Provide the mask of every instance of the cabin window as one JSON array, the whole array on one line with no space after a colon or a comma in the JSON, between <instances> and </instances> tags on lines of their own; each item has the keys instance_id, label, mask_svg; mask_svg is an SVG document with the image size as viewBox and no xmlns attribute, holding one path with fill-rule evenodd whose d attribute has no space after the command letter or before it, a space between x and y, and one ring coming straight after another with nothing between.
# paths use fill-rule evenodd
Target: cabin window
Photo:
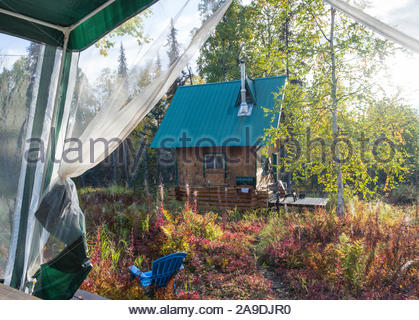
<instances>
[{"instance_id":1,"label":"cabin window","mask_svg":"<svg viewBox=\"0 0 419 320\"><path fill-rule=\"evenodd\" d=\"M205 154L204 159L205 165L205 169L224 169L225 167L225 163L224 154L219 154L213 153L215 154Z\"/></svg>"}]
</instances>

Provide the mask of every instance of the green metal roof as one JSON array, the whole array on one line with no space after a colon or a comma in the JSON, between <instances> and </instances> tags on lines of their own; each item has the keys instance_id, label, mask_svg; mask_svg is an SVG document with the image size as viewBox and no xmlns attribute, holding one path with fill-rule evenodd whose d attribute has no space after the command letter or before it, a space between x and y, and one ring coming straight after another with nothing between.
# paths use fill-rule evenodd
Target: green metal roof
<instances>
[{"instance_id":1,"label":"green metal roof","mask_svg":"<svg viewBox=\"0 0 419 320\"><path fill-rule=\"evenodd\" d=\"M63 47L64 37L61 28L76 26L71 32L69 36L68 50L81 50L91 45L97 40L126 20L142 11L158 0L117 0L113 1L105 0L0 0L0 31L9 34L55 46ZM95 13L85 21L82 20L92 13ZM78 26L77 24L82 21Z\"/></svg>"},{"instance_id":2,"label":"green metal roof","mask_svg":"<svg viewBox=\"0 0 419 320\"><path fill-rule=\"evenodd\" d=\"M156 148L205 147L212 146L252 146L264 144L261 139L264 135L264 130L278 123L278 116L271 123L272 117L267 117L263 108L272 109L276 103L274 93L279 93L286 83L286 76L247 80L247 87L252 89L252 96L257 99L250 116L237 117L239 107L237 103L241 87L240 81L236 81L189 86L183 86L178 89L153 141L151 147Z\"/></svg>"}]
</instances>

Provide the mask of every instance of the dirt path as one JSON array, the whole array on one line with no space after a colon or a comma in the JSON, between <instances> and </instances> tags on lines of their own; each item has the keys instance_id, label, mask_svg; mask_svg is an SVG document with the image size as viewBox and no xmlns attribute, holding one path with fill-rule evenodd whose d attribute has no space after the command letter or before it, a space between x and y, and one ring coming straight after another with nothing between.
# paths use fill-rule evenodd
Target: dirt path
<instances>
[{"instance_id":1,"label":"dirt path","mask_svg":"<svg viewBox=\"0 0 419 320\"><path fill-rule=\"evenodd\" d=\"M277 275L273 269L267 266L263 261L259 261L257 268L263 277L268 280L271 284L271 288L273 292L274 296L273 298L279 300L287 300L294 299L291 294L289 289L282 279ZM253 248L255 249L253 251L256 257L257 255L257 251L256 249L260 241L259 237L256 237L256 241Z\"/></svg>"},{"instance_id":2,"label":"dirt path","mask_svg":"<svg viewBox=\"0 0 419 320\"><path fill-rule=\"evenodd\" d=\"M271 282L271 286L273 293L274 291L275 296L274 298L278 300L288 300L293 299L289 291L289 289L283 282L275 273L274 271L269 268L265 266L258 266L259 270L264 277Z\"/></svg>"}]
</instances>

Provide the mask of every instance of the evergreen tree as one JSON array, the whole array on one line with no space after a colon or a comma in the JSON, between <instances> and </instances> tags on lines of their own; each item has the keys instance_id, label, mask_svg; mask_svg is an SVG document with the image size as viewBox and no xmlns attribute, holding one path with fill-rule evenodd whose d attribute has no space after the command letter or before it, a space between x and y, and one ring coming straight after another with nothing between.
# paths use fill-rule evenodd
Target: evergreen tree
<instances>
[{"instance_id":1,"label":"evergreen tree","mask_svg":"<svg viewBox=\"0 0 419 320\"><path fill-rule=\"evenodd\" d=\"M162 167L159 160L162 152L166 155L167 151L156 151L149 148L170 103L178 87L184 85L188 76L186 72L182 71L181 75L178 77L165 95L141 122L130 136L131 140L137 142L138 148L137 155L141 148L145 148L144 154L141 158L142 162L135 167L136 171L132 173L134 181L129 185L139 185L152 186L161 183L173 182L175 169L174 167ZM167 40L167 55L169 59L169 66L176 62L180 55L180 50L177 38L177 31L172 20L169 34ZM162 69L160 54L157 54L156 63L153 69L149 67L145 68L140 74L139 81L139 87L144 87L150 83L154 77L158 77Z\"/></svg>"},{"instance_id":2,"label":"evergreen tree","mask_svg":"<svg viewBox=\"0 0 419 320\"><path fill-rule=\"evenodd\" d=\"M38 62L41 51L41 45L35 42L31 42L27 48L27 55L26 59L28 71L33 74L36 70L37 62Z\"/></svg>"},{"instance_id":3,"label":"evergreen tree","mask_svg":"<svg viewBox=\"0 0 419 320\"><path fill-rule=\"evenodd\" d=\"M121 41L120 48L120 52L118 60L119 64L118 67L118 76L123 79L126 79L128 75L127 58L126 60L125 50Z\"/></svg>"},{"instance_id":4,"label":"evergreen tree","mask_svg":"<svg viewBox=\"0 0 419 320\"><path fill-rule=\"evenodd\" d=\"M159 52L157 55L155 70L155 77L158 78L160 76L162 68L162 64L160 54Z\"/></svg>"},{"instance_id":5,"label":"evergreen tree","mask_svg":"<svg viewBox=\"0 0 419 320\"><path fill-rule=\"evenodd\" d=\"M179 58L180 54L179 44L177 38L177 32L178 32L174 25L173 19L172 18L171 23L170 32L168 36L168 41L167 45L169 48L167 55L168 53L169 62L169 66L170 66Z\"/></svg>"},{"instance_id":6,"label":"evergreen tree","mask_svg":"<svg viewBox=\"0 0 419 320\"><path fill-rule=\"evenodd\" d=\"M39 60L39 58L41 51L41 45L37 43L33 42L31 42L29 46L27 48L27 52L28 54L26 58L27 70L29 73L30 79L29 86L28 86L26 94L27 98L27 105L28 109L31 102L33 87L35 82L37 65Z\"/></svg>"}]
</instances>

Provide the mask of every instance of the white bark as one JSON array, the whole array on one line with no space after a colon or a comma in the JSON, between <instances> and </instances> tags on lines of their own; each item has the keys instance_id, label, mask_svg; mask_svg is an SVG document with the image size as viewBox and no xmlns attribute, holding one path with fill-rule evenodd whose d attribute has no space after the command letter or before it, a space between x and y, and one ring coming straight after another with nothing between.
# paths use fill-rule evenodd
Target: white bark
<instances>
[{"instance_id":1,"label":"white bark","mask_svg":"<svg viewBox=\"0 0 419 320\"><path fill-rule=\"evenodd\" d=\"M337 87L336 68L336 64L334 43L334 39L335 19L336 9L332 7L331 12L331 17L330 42L330 46L332 69L332 90L331 94L332 98L332 128L333 138L335 142L338 137L337 112L338 99L337 101ZM344 213L344 193L342 173L341 165L339 161L335 161L337 177L337 206L336 213L339 217L343 217ZM336 155L335 153L336 160L340 160L340 154L339 147L340 146L336 145Z\"/></svg>"}]
</instances>

